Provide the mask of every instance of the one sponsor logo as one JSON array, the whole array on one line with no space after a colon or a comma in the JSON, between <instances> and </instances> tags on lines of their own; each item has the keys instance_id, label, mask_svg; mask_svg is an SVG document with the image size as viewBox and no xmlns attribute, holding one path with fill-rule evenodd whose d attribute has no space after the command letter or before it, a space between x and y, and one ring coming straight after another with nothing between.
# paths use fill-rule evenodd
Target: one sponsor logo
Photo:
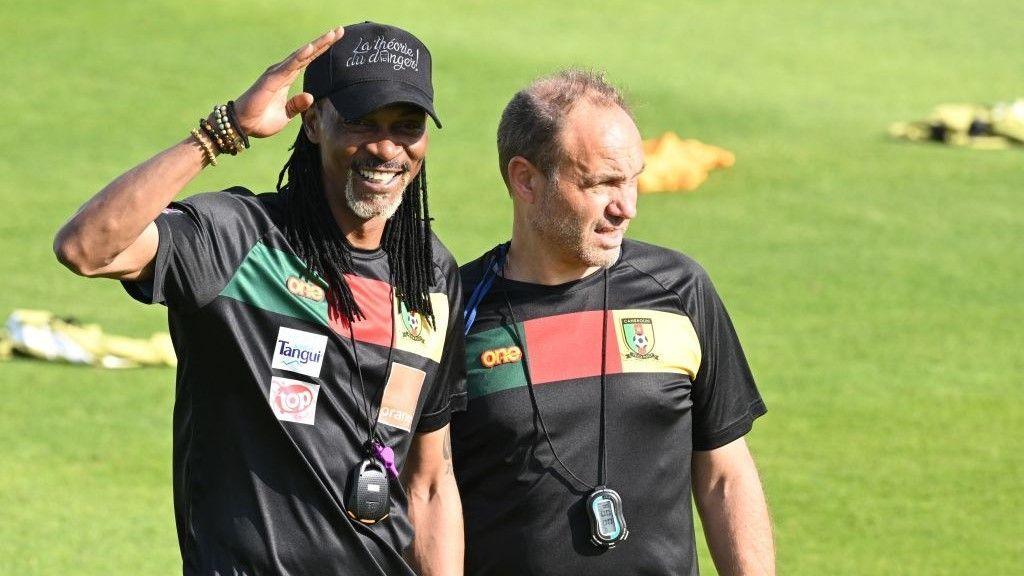
<instances>
[{"instance_id":1,"label":"one sponsor logo","mask_svg":"<svg viewBox=\"0 0 1024 576\"><path fill-rule=\"evenodd\" d=\"M278 377L272 377L268 401L276 417L280 420L312 425L314 424L319 385Z\"/></svg>"},{"instance_id":2,"label":"one sponsor logo","mask_svg":"<svg viewBox=\"0 0 1024 576\"><path fill-rule=\"evenodd\" d=\"M424 335L424 320L422 316L419 312L411 312L406 308L403 302L400 307L401 317L405 330L401 336L421 343L425 342Z\"/></svg>"},{"instance_id":3,"label":"one sponsor logo","mask_svg":"<svg viewBox=\"0 0 1024 576\"><path fill-rule=\"evenodd\" d=\"M313 377L320 377L327 341L327 337L323 335L281 327L275 342L272 364L273 368L295 372Z\"/></svg>"},{"instance_id":4,"label":"one sponsor logo","mask_svg":"<svg viewBox=\"0 0 1024 576\"><path fill-rule=\"evenodd\" d=\"M630 352L626 354L626 358L641 359L658 359L657 355L653 353L655 342L653 323L650 318L623 318L621 322L623 339Z\"/></svg>"},{"instance_id":5,"label":"one sponsor logo","mask_svg":"<svg viewBox=\"0 0 1024 576\"><path fill-rule=\"evenodd\" d=\"M325 298L325 292L323 288L315 283L304 280L295 276L289 276L285 281L288 291L294 295L317 302L323 302Z\"/></svg>"},{"instance_id":6,"label":"one sponsor logo","mask_svg":"<svg viewBox=\"0 0 1024 576\"><path fill-rule=\"evenodd\" d=\"M480 355L480 362L484 367L489 368L500 365L518 362L522 360L522 351L518 346L514 346L504 347L486 350Z\"/></svg>"}]
</instances>

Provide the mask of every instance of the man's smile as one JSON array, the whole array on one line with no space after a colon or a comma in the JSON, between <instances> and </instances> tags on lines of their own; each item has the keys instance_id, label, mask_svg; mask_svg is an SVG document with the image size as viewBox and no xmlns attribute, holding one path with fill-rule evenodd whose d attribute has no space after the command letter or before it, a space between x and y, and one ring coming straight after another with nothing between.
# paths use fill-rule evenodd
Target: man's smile
<instances>
[{"instance_id":1,"label":"man's smile","mask_svg":"<svg viewBox=\"0 0 1024 576\"><path fill-rule=\"evenodd\" d=\"M404 173L404 171L374 170L362 168L355 171L363 180L379 184L389 184L398 176Z\"/></svg>"},{"instance_id":2,"label":"man's smile","mask_svg":"<svg viewBox=\"0 0 1024 576\"><path fill-rule=\"evenodd\" d=\"M364 161L362 162L354 162L350 169L352 181L358 184L366 193L379 194L389 194L394 192L396 187L404 187L407 182L406 176L412 167L408 162L389 161L376 164Z\"/></svg>"}]
</instances>

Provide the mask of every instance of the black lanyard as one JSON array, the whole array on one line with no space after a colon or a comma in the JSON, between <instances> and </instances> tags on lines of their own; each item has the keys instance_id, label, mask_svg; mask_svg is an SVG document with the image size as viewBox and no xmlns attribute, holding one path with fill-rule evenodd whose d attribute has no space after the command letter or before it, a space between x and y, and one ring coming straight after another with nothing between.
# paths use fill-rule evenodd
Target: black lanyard
<instances>
[{"instance_id":1,"label":"black lanyard","mask_svg":"<svg viewBox=\"0 0 1024 576\"><path fill-rule=\"evenodd\" d=\"M388 517L390 513L390 484L387 458L384 455L385 450L390 451L377 432L381 408L379 403L376 417L371 417L370 400L367 395L354 330L355 319L349 319L349 331L362 402L361 406L367 430L367 439L363 446L365 458L351 470L346 487L345 508L349 517L363 524L372 525ZM395 308L399 305L395 302L393 282L390 290L391 324L391 336L384 374L384 383L381 387L381 404L392 365L392 355L395 345ZM392 452L390 466L394 466Z\"/></svg>"},{"instance_id":2,"label":"black lanyard","mask_svg":"<svg viewBox=\"0 0 1024 576\"><path fill-rule=\"evenodd\" d=\"M606 359L608 343L608 268L601 268L604 278L604 300L601 307L601 389L600 430L598 434L598 449L597 486L593 485L581 478L566 465L558 455L544 420L534 387L534 380L530 375L528 354L522 354L522 366L530 401L538 420L541 425L541 430L555 460L570 477L591 491L605 486L608 455L608 448L606 430L606 415L605 382L607 371ZM512 324L512 329L515 334L516 343L522 351L527 351L523 340L507 289L503 286L502 291ZM498 276L505 282L505 264L508 252L504 244L499 247L498 257L494 260ZM474 306L473 315L475 321L476 311ZM479 300L474 303L479 306ZM478 298L482 300L482 293Z\"/></svg>"},{"instance_id":3,"label":"black lanyard","mask_svg":"<svg viewBox=\"0 0 1024 576\"><path fill-rule=\"evenodd\" d=\"M377 431L380 413L380 405L378 405L377 416L370 418L371 410L370 401L366 392L361 363L359 359L357 342L354 333L355 319L349 319L349 332L360 390L362 415L366 424L367 436L364 449L368 455L372 454L374 441L384 443L379 437ZM383 399L383 392L392 368L392 357L395 344L395 308L399 305L395 301L393 284L389 294L390 308L391 335L383 379L384 385L381 386L381 402Z\"/></svg>"},{"instance_id":4,"label":"black lanyard","mask_svg":"<svg viewBox=\"0 0 1024 576\"><path fill-rule=\"evenodd\" d=\"M626 524L621 497L616 491L606 487L607 465L607 436L606 415L607 409L606 386L606 359L607 353L609 273L608 267L603 267L603 296L601 334L600 413L598 478L596 487L587 482L569 468L558 455L544 421L534 389L527 351L505 284L505 266L510 242L496 247L486 266L484 274L472 293L465 310L466 336L475 321L478 307L498 276L503 280L502 292L512 325L516 343L523 352L522 359L526 385L533 409L547 444L556 462L570 477L589 491L584 509L591 528L591 542L596 546L609 549L626 540L629 534Z\"/></svg>"}]
</instances>

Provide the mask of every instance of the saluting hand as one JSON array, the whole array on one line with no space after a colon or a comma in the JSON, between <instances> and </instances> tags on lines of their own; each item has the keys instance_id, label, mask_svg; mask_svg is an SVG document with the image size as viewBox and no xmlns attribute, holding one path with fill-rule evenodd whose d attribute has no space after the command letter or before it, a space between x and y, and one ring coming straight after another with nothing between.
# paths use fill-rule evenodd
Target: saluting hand
<instances>
[{"instance_id":1,"label":"saluting hand","mask_svg":"<svg viewBox=\"0 0 1024 576\"><path fill-rule=\"evenodd\" d=\"M305 111L312 105L314 100L311 94L303 92L288 99L289 90L301 71L313 60L343 36L345 30L340 26L331 30L309 43L299 48L279 63L270 66L235 102L235 112L241 128L247 135L260 138L272 136L283 129L291 118Z\"/></svg>"}]
</instances>

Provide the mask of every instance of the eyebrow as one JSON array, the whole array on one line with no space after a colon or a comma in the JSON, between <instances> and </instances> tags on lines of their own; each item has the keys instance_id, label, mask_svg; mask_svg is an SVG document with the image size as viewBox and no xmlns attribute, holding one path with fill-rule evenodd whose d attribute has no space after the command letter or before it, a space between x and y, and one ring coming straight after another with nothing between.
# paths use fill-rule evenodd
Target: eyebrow
<instances>
[{"instance_id":1,"label":"eyebrow","mask_svg":"<svg viewBox=\"0 0 1024 576\"><path fill-rule=\"evenodd\" d=\"M625 175L621 172L602 172L584 179L585 185L589 186L605 182L623 180L627 179ZM637 178L646 168L646 163L640 168L641 169L629 178Z\"/></svg>"}]
</instances>

